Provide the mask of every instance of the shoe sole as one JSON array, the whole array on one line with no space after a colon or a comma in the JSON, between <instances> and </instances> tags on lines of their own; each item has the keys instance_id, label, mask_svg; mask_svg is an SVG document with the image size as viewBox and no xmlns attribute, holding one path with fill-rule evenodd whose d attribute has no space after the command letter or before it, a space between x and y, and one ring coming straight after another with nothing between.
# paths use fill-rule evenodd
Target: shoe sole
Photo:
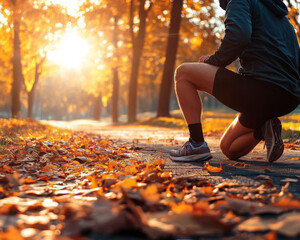
<instances>
[{"instance_id":1,"label":"shoe sole","mask_svg":"<svg viewBox=\"0 0 300 240\"><path fill-rule=\"evenodd\" d=\"M267 157L269 161L269 162L273 162L279 159L282 155L284 151L284 145L282 140L281 135L278 136L273 133L276 132L280 132L281 134L282 127L281 123L279 119L275 119L271 121L270 122L271 126L272 138L272 144L270 149L270 153Z\"/></svg>"},{"instance_id":2,"label":"shoe sole","mask_svg":"<svg viewBox=\"0 0 300 240\"><path fill-rule=\"evenodd\" d=\"M170 157L171 160L177 162L186 162L201 161L205 161L211 159L212 157L210 153L206 153L204 154L196 154L187 156L183 156L179 157L171 156Z\"/></svg>"}]
</instances>

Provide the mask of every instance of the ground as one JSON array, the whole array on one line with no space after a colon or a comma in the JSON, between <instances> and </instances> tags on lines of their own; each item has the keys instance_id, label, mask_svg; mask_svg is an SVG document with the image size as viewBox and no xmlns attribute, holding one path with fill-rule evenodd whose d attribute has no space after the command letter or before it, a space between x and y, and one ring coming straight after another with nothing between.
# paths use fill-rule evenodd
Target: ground
<instances>
[{"instance_id":1,"label":"ground","mask_svg":"<svg viewBox=\"0 0 300 240\"><path fill-rule=\"evenodd\" d=\"M138 158L143 159L149 159L150 161L156 157L166 159L165 168L169 169L179 176L187 176L194 175L204 177L214 184L218 184L224 182L238 182L240 186L252 186L255 192L257 187L262 181L268 179L272 180L280 191L281 186L288 182L291 184L290 189L295 196L300 196L300 186L297 179L300 179L300 150L293 147L286 148L282 157L276 163L269 163L266 158L266 149L264 146L264 142L260 142L252 152L243 158L234 161L230 160L223 155L219 147L220 133L215 133L204 136L210 148L213 158L209 160L209 165L218 166L221 164L224 171L222 174L212 174L203 169L204 162L184 163L180 163L171 161L168 154L170 150L178 148L188 140L188 130L175 130L171 128L152 127L125 125L113 126L102 126L92 121L75 121L70 124L70 122L53 122L50 124L64 128L96 134L115 140L120 144L133 145L139 155ZM259 176L258 180L254 179ZM285 180L290 178L290 181Z\"/></svg>"},{"instance_id":2,"label":"ground","mask_svg":"<svg viewBox=\"0 0 300 240\"><path fill-rule=\"evenodd\" d=\"M96 121L45 122L55 127L44 126L37 122L10 120L1 122L0 157L0 230L0 239L153 239L200 238L207 239L297 239L300 235L300 189L298 181L300 177L299 143L296 138L290 143L286 143L286 149L282 158L274 163L268 163L265 158L266 152L261 142L248 156L236 161L228 160L220 151L218 144L221 132L217 128L216 121L211 129L207 129L205 138L211 149L213 158L207 162L183 163L172 162L167 155L170 150L181 146L188 138L186 130L137 124L133 125L120 124L115 126L100 123Z\"/></svg>"}]
</instances>

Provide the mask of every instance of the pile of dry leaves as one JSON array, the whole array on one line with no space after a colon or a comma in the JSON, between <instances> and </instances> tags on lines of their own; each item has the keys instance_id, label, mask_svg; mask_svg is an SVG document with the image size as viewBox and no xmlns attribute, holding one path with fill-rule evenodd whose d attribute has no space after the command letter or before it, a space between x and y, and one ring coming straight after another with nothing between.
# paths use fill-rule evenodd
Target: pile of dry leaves
<instances>
[{"instance_id":1,"label":"pile of dry leaves","mask_svg":"<svg viewBox=\"0 0 300 240\"><path fill-rule=\"evenodd\" d=\"M223 183L216 186L200 176L173 176L172 172L164 168L165 160L158 158L146 162L138 158L133 146L123 146L97 135L90 135L78 132L68 132L31 122L18 120L0 120L0 239L69 239L73 238L86 239L92 234L94 236L123 234L153 239L183 236L187 237L198 236L233 236L241 232L254 233L262 233L260 239L276 239L278 235L294 238L300 235L300 201L288 192L288 184L280 192L264 197L254 197L248 200L241 194L235 195L227 192L229 188L240 187L235 184ZM210 172L223 172L222 167L213 167L207 164L203 167ZM263 188L272 188L272 181L266 181ZM261 189L257 189L258 196Z\"/></svg>"}]
</instances>

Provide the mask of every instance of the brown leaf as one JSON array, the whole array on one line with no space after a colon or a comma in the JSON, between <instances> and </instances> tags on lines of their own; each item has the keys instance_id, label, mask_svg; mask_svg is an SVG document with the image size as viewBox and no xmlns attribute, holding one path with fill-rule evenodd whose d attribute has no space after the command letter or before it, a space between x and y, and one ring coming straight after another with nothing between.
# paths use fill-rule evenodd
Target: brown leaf
<instances>
[{"instance_id":1,"label":"brown leaf","mask_svg":"<svg viewBox=\"0 0 300 240\"><path fill-rule=\"evenodd\" d=\"M248 214L252 215L263 214L267 214L269 213L274 214L278 214L283 213L284 209L275 206L271 206L260 203L248 201L245 200L233 199L226 197L225 200L226 200L222 206L221 204L221 208L230 209L239 214Z\"/></svg>"},{"instance_id":2,"label":"brown leaf","mask_svg":"<svg viewBox=\"0 0 300 240\"><path fill-rule=\"evenodd\" d=\"M166 161L166 159L164 160L160 158L155 158L154 160L154 164L157 166L164 166L164 165Z\"/></svg>"},{"instance_id":3,"label":"brown leaf","mask_svg":"<svg viewBox=\"0 0 300 240\"><path fill-rule=\"evenodd\" d=\"M279 180L282 182L294 182L295 183L299 181L296 179L290 178L287 178Z\"/></svg>"},{"instance_id":4,"label":"brown leaf","mask_svg":"<svg viewBox=\"0 0 300 240\"><path fill-rule=\"evenodd\" d=\"M294 238L300 235L300 213L298 212L291 212L293 213L288 213L284 214L278 218L276 222L270 225L270 229L274 231L278 232L278 233L290 238Z\"/></svg>"},{"instance_id":5,"label":"brown leaf","mask_svg":"<svg viewBox=\"0 0 300 240\"><path fill-rule=\"evenodd\" d=\"M169 235L184 235L191 236L195 235L200 236L204 236L212 234L216 235L224 233L231 230L232 226L225 224L218 219L214 216L205 214L201 215L194 216L190 214L177 214L170 212L158 212L156 213L146 213L144 219L146 227L144 227L144 230L150 238L153 238L152 232L160 236L154 236L155 238L162 237Z\"/></svg>"},{"instance_id":6,"label":"brown leaf","mask_svg":"<svg viewBox=\"0 0 300 240\"><path fill-rule=\"evenodd\" d=\"M0 209L0 215L15 215L19 213L19 210L17 206L15 205L17 204L5 204L1 206Z\"/></svg>"},{"instance_id":7,"label":"brown leaf","mask_svg":"<svg viewBox=\"0 0 300 240\"><path fill-rule=\"evenodd\" d=\"M300 235L300 213L296 212L291 212L293 213L288 213L284 214L277 218L267 219L256 216L256 217L249 219L240 224L237 229L240 231L257 232L263 231L267 231L271 230L279 233L280 234L286 236L284 237L294 238Z\"/></svg>"},{"instance_id":8,"label":"brown leaf","mask_svg":"<svg viewBox=\"0 0 300 240\"><path fill-rule=\"evenodd\" d=\"M259 175L254 178L256 180L271 180L270 176L266 175Z\"/></svg>"},{"instance_id":9,"label":"brown leaf","mask_svg":"<svg viewBox=\"0 0 300 240\"><path fill-rule=\"evenodd\" d=\"M256 232L268 231L270 228L269 229L269 224L274 222L274 219L262 219L261 217L257 216L246 220L237 226L238 231Z\"/></svg>"},{"instance_id":10,"label":"brown leaf","mask_svg":"<svg viewBox=\"0 0 300 240\"><path fill-rule=\"evenodd\" d=\"M219 173L223 173L224 171L222 168L222 166L220 162L220 167L216 167L209 165L208 161L204 166L203 169L203 170L207 170L208 172Z\"/></svg>"}]
</instances>

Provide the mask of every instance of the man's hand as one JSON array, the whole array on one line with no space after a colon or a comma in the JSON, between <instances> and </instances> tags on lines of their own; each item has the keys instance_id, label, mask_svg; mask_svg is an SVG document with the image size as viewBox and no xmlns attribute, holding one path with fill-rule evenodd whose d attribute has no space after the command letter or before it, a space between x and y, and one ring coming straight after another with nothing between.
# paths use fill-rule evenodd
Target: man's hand
<instances>
[{"instance_id":1,"label":"man's hand","mask_svg":"<svg viewBox=\"0 0 300 240\"><path fill-rule=\"evenodd\" d=\"M206 56L201 56L198 61L200 62L198 63L204 63L204 62L208 57L209 59L209 55L204 55Z\"/></svg>"}]
</instances>

